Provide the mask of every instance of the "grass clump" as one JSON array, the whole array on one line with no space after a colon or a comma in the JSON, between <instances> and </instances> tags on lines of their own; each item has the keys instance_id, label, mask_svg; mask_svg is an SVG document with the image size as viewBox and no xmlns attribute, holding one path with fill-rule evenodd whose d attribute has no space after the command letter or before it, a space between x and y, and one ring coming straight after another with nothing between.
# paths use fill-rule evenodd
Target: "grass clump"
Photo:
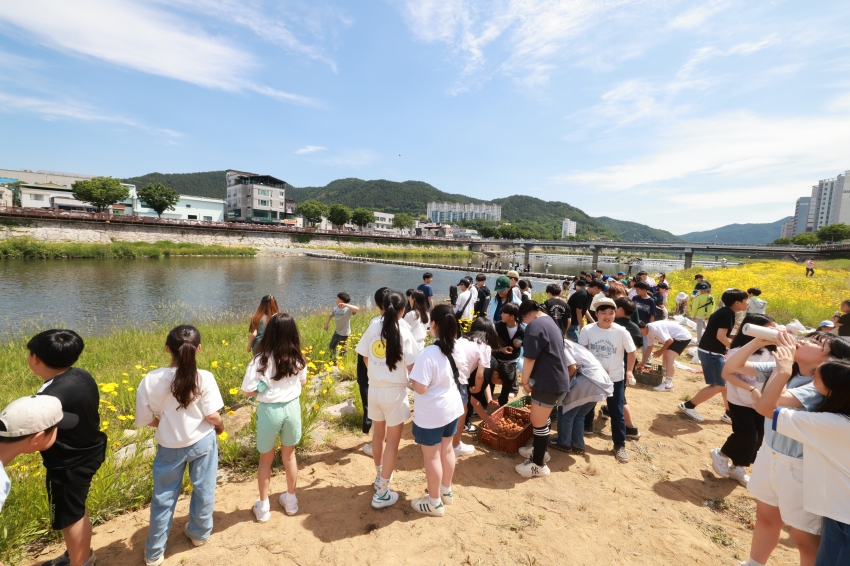
<instances>
[{"instance_id":1,"label":"grass clump","mask_svg":"<svg viewBox=\"0 0 850 566\"><path fill-rule=\"evenodd\" d=\"M239 246L207 245L187 243L176 243L168 241L161 241L154 243L136 242L85 243L67 242L61 243L45 242L29 237L17 237L0 241L0 259L64 259L87 258L101 259L110 258L126 259L147 258L157 258L175 256L254 256L258 253L255 248Z\"/></svg>"},{"instance_id":2,"label":"grass clump","mask_svg":"<svg viewBox=\"0 0 850 566\"><path fill-rule=\"evenodd\" d=\"M408 259L413 260L433 258L468 259L477 257L479 253L462 250L430 249L379 248L353 248L337 247L336 250L353 257L363 257L393 259Z\"/></svg>"}]
</instances>

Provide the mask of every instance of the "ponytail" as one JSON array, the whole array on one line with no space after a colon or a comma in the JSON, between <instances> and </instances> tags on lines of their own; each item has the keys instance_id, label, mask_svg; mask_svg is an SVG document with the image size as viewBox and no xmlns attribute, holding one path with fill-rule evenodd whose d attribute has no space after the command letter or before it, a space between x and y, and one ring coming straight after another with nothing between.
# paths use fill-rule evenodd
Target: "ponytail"
<instances>
[{"instance_id":1,"label":"ponytail","mask_svg":"<svg viewBox=\"0 0 850 566\"><path fill-rule=\"evenodd\" d=\"M390 371L394 371L403 358L403 349L401 333L399 328L398 313L403 312L406 301L405 296L396 291L390 291L384 296L383 305L384 312L382 329L380 337L385 344L386 360L387 367Z\"/></svg>"},{"instance_id":2,"label":"ponytail","mask_svg":"<svg viewBox=\"0 0 850 566\"><path fill-rule=\"evenodd\" d=\"M166 344L176 364L176 370L171 386L171 391L178 402L180 407L184 409L188 407L200 393L197 369L196 353L201 341L201 336L197 329L189 325L181 325L172 329L167 336Z\"/></svg>"},{"instance_id":3,"label":"ponytail","mask_svg":"<svg viewBox=\"0 0 850 566\"><path fill-rule=\"evenodd\" d=\"M415 289L411 295L413 302L413 309L416 313L417 317L422 324L428 324L429 318L424 292Z\"/></svg>"},{"instance_id":4,"label":"ponytail","mask_svg":"<svg viewBox=\"0 0 850 566\"><path fill-rule=\"evenodd\" d=\"M431 319L435 326L438 334L436 344L446 357L451 358L454 348L456 332L458 327L456 318L451 307L447 305L437 305L431 312Z\"/></svg>"}]
</instances>

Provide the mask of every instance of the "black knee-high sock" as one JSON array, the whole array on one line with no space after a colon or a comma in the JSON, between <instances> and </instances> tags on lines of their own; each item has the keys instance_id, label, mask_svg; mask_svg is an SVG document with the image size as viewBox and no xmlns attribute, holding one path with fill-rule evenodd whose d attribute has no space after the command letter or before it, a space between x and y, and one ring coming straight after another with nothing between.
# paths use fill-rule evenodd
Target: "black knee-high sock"
<instances>
[{"instance_id":1,"label":"black knee-high sock","mask_svg":"<svg viewBox=\"0 0 850 566\"><path fill-rule=\"evenodd\" d=\"M540 466L544 466L544 458L548 442L550 430L550 420L547 419L547 423L541 427L533 427L533 460L536 465Z\"/></svg>"}]
</instances>

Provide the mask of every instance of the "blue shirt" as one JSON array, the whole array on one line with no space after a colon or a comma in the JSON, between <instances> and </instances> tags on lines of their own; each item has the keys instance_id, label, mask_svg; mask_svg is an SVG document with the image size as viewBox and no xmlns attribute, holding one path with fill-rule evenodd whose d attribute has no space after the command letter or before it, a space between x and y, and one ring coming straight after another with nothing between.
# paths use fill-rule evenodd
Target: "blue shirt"
<instances>
[{"instance_id":1,"label":"blue shirt","mask_svg":"<svg viewBox=\"0 0 850 566\"><path fill-rule=\"evenodd\" d=\"M812 411L821 404L823 397L815 388L812 381L812 376L795 376L790 379L786 387L787 391L800 401L803 406L798 408L792 407L784 407L785 409L792 410ZM772 449L784 455L801 459L803 455L803 444L775 431L773 419L766 418L764 442ZM764 382L774 372L776 365L773 361L753 364L759 382Z\"/></svg>"},{"instance_id":2,"label":"blue shirt","mask_svg":"<svg viewBox=\"0 0 850 566\"><path fill-rule=\"evenodd\" d=\"M434 295L431 285L423 283L418 286L417 289L425 294L426 304L430 309L431 302L430 304L429 298Z\"/></svg>"},{"instance_id":3,"label":"blue shirt","mask_svg":"<svg viewBox=\"0 0 850 566\"><path fill-rule=\"evenodd\" d=\"M656 308L656 302L650 297L642 298L638 295L634 295L633 300L635 302L636 310L641 321L648 324L651 317L654 317Z\"/></svg>"}]
</instances>

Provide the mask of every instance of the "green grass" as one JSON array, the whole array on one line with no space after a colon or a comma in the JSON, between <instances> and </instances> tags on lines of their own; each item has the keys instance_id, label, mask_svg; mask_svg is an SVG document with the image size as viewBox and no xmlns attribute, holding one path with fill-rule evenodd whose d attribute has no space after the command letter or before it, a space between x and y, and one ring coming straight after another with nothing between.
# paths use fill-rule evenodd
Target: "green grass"
<instances>
[{"instance_id":1,"label":"green grass","mask_svg":"<svg viewBox=\"0 0 850 566\"><path fill-rule=\"evenodd\" d=\"M349 248L339 247L334 249L350 256L392 259L409 259L414 260L418 259L437 258L465 259L478 257L478 252L438 249L407 249L401 248L397 249L387 248Z\"/></svg>"},{"instance_id":2,"label":"green grass","mask_svg":"<svg viewBox=\"0 0 850 566\"><path fill-rule=\"evenodd\" d=\"M139 429L136 438L125 436L125 431L134 430L135 389L149 369L168 365L170 359L164 351L164 342L170 324L152 328L127 328L104 335L90 335L80 328L87 346L76 366L90 371L101 388L101 419L108 437L107 460L93 479L87 507L95 524L148 503L152 492L151 457L138 455L119 463L114 457L115 452L130 444L153 438L153 429ZM44 471L39 454L18 457L7 469L12 482L12 491L3 508L0 530L0 561L15 564L35 541L55 539L59 534L50 530L48 506L44 485ZM303 346L309 360L310 379L301 396L303 436L299 450L307 449L311 440L310 432L318 425L322 407L337 399L334 384L339 379L352 379L356 365L354 343L375 313L363 311L352 319L353 338L347 354L340 358L339 372L324 374L331 358L326 349L333 332L333 324L326 333L323 329L325 314L317 314L297 317ZM247 404L245 397L237 392L251 355L245 350L249 342L247 315L238 320L207 317L195 322L202 335L203 348L198 357L199 368L206 369L214 374L226 406L224 413ZM44 381L31 373L26 362L26 336L6 336L0 338L0 408L17 398L34 393ZM255 421L238 433L219 440L220 465L245 474L255 474L258 458L254 445ZM355 386L354 395L360 414L353 417L359 421L362 412Z\"/></svg>"},{"instance_id":3,"label":"green grass","mask_svg":"<svg viewBox=\"0 0 850 566\"><path fill-rule=\"evenodd\" d=\"M0 241L0 259L37 259L112 258L128 259L141 258L156 258L174 256L254 256L257 252L256 248L236 246L207 245L161 241L155 243L135 242L87 243L66 242L62 243L43 242L30 237L18 237Z\"/></svg>"}]
</instances>

